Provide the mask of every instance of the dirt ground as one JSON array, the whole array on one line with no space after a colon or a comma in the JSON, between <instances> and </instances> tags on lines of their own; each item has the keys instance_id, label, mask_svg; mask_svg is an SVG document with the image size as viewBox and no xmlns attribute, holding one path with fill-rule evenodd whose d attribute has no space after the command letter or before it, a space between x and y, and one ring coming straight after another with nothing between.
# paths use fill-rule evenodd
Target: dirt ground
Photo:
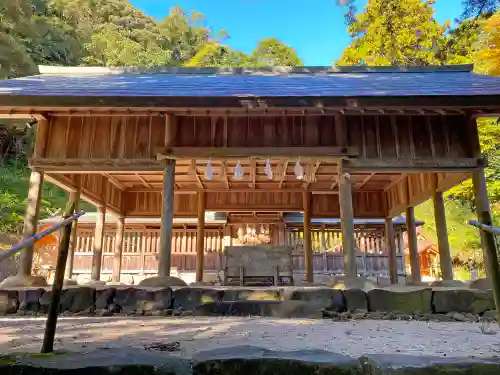
<instances>
[{"instance_id":1,"label":"dirt ground","mask_svg":"<svg viewBox=\"0 0 500 375\"><path fill-rule=\"evenodd\" d=\"M97 348L145 348L157 343L165 344L178 342L180 349L172 353L184 357L191 357L195 352L239 345L251 345L279 351L291 351L299 349L319 349L357 357L367 354L391 354L426 355L456 357L500 357L500 335L495 324L488 326L476 323L453 323L406 321L380 321L372 320L341 322L326 320L303 320L293 319L188 317L184 318L126 317L93 318L77 317L64 317L59 319L56 340L56 349L80 352ZM45 318L8 317L0 319L0 354L23 351L35 352L40 349L45 325Z\"/></svg>"}]
</instances>

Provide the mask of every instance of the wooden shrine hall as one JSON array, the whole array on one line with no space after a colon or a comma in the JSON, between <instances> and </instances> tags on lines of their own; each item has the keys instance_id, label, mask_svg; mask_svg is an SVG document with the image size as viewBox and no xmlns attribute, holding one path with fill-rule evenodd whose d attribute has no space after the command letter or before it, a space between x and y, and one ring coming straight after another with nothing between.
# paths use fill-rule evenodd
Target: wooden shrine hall
<instances>
[{"instance_id":1,"label":"wooden shrine hall","mask_svg":"<svg viewBox=\"0 0 500 375\"><path fill-rule=\"evenodd\" d=\"M347 276L357 276L355 230L354 219L382 219L385 223L385 238L392 283L396 281L396 242L392 217L405 213L412 279L419 282L420 278L414 207L427 199L434 199L442 278L451 280L452 272L442 192L470 178L474 181L478 213L489 211L484 172L485 162L481 156L476 118L500 114L500 78L473 74L471 65L415 68L372 67L235 69L213 68L163 68L155 69L40 67L40 75L0 81L0 117L36 119L36 142L30 164L32 170L24 235L35 234L43 180L55 184L68 192L72 200L83 199L99 208L92 251L92 279L99 280L101 275L106 212L118 218L114 251L119 261L123 246L124 218L158 218L161 224L157 261L158 275L170 275L174 218L196 218L196 281L203 281L204 259L205 211L239 214L256 213L256 221L264 214L303 213L303 246L306 280L313 282L312 219L340 218L344 271ZM31 273L33 248L22 252L19 273L24 276Z\"/></svg>"}]
</instances>

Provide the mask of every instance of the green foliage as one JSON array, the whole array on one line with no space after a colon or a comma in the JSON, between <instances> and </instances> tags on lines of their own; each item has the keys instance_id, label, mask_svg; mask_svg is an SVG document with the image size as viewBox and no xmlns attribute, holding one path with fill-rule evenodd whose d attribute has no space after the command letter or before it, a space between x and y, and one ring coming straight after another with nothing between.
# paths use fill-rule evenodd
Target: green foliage
<instances>
[{"instance_id":1,"label":"green foliage","mask_svg":"<svg viewBox=\"0 0 500 375\"><path fill-rule=\"evenodd\" d=\"M266 38L259 42L258 46L252 53L250 60L257 66L299 66L303 65L302 61L297 55L296 50L274 38Z\"/></svg>"},{"instance_id":2,"label":"green foliage","mask_svg":"<svg viewBox=\"0 0 500 375\"><path fill-rule=\"evenodd\" d=\"M410 0L370 0L362 13L358 14L355 21L347 28L353 39L351 45L345 49L337 65L359 65L382 66L392 65L399 66L415 66L438 65L444 63L440 53L445 42L444 35L444 28L437 23L433 17L434 10L432 6L432 1Z\"/></svg>"},{"instance_id":3,"label":"green foliage","mask_svg":"<svg viewBox=\"0 0 500 375\"><path fill-rule=\"evenodd\" d=\"M5 162L0 168L0 233L11 234L18 234L22 232L24 214L27 203L27 193L29 185L29 177L30 173L25 159L21 158L19 159L11 159ZM47 217L57 212L64 207L68 199L66 193L53 185L44 183L44 187L40 211L41 217Z\"/></svg>"},{"instance_id":4,"label":"green foliage","mask_svg":"<svg viewBox=\"0 0 500 375\"><path fill-rule=\"evenodd\" d=\"M234 51L229 47L216 42L211 42L205 43L191 60L184 65L188 67L201 67L205 66L218 67L254 67L277 66L298 66L302 65L302 61L297 55L295 50L274 38L266 38L261 41L253 52L249 55L239 51Z\"/></svg>"}]
</instances>

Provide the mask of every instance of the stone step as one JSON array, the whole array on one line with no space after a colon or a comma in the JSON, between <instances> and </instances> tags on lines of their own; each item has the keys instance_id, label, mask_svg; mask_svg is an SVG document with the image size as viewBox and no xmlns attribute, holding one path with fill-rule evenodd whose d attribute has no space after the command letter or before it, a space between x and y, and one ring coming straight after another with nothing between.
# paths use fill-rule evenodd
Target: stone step
<instances>
[{"instance_id":1,"label":"stone step","mask_svg":"<svg viewBox=\"0 0 500 375\"><path fill-rule=\"evenodd\" d=\"M496 359L478 359L376 354L369 355L359 358L354 358L322 350L298 350L291 352L277 351L251 346L239 346L198 352L191 358L183 358L173 353L128 349L89 350L83 353L24 354L0 355L0 373L12 375L30 375L64 373L77 373L81 375L89 375L98 374L103 375L124 374L159 375L232 375L248 374L259 375L269 374L278 375L314 375L318 374L373 375L404 375L408 374L419 375L437 374L458 375L492 375L500 373L500 361Z\"/></svg>"}]
</instances>

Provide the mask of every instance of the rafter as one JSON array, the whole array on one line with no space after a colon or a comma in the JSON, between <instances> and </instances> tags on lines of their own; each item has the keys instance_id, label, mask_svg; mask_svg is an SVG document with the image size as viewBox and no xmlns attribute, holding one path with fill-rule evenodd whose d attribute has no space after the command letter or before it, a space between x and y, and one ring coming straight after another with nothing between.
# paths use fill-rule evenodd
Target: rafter
<instances>
[{"instance_id":1,"label":"rafter","mask_svg":"<svg viewBox=\"0 0 500 375\"><path fill-rule=\"evenodd\" d=\"M307 190L312 182L314 182L316 178L316 174L321 164L321 161L317 161L311 171L308 176L308 181L306 181L305 185L305 189Z\"/></svg>"},{"instance_id":2,"label":"rafter","mask_svg":"<svg viewBox=\"0 0 500 375\"><path fill-rule=\"evenodd\" d=\"M135 174L141 181L146 187L151 189L152 187L139 173L135 173Z\"/></svg>"},{"instance_id":3,"label":"rafter","mask_svg":"<svg viewBox=\"0 0 500 375\"><path fill-rule=\"evenodd\" d=\"M196 160L192 159L190 163L190 167L189 171L191 175L195 178L196 183L200 189L204 190L204 186L199 176L197 171Z\"/></svg>"},{"instance_id":4,"label":"rafter","mask_svg":"<svg viewBox=\"0 0 500 375\"><path fill-rule=\"evenodd\" d=\"M359 185L358 183L357 189L361 189L375 174L376 173L373 173L369 174Z\"/></svg>"},{"instance_id":5,"label":"rafter","mask_svg":"<svg viewBox=\"0 0 500 375\"><path fill-rule=\"evenodd\" d=\"M279 184L279 189L281 189L286 179L288 166L289 162L288 160L284 160L282 164L282 166L280 170L281 174Z\"/></svg>"},{"instance_id":6,"label":"rafter","mask_svg":"<svg viewBox=\"0 0 500 375\"><path fill-rule=\"evenodd\" d=\"M105 176L110 182L112 184L119 189L123 191L127 190L126 189L126 187L112 176L113 175L108 174L104 174L104 178Z\"/></svg>"}]
</instances>

